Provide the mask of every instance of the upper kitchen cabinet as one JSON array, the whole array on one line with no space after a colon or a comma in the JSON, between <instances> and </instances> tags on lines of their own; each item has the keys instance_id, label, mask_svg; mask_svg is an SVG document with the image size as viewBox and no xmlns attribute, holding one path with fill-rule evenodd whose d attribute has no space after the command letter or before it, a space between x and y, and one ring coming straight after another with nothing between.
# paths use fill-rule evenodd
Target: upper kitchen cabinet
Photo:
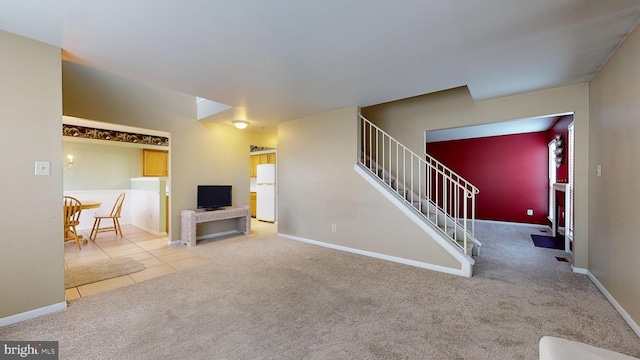
<instances>
[{"instance_id":1,"label":"upper kitchen cabinet","mask_svg":"<svg viewBox=\"0 0 640 360\"><path fill-rule=\"evenodd\" d=\"M266 164L276 164L276 152L271 152L273 153L258 154L250 156L250 177L257 177L257 165Z\"/></svg>"},{"instance_id":2,"label":"upper kitchen cabinet","mask_svg":"<svg viewBox=\"0 0 640 360\"><path fill-rule=\"evenodd\" d=\"M255 177L257 176L256 172L257 168L257 165L259 165L260 158L259 155L251 155L250 158L250 177Z\"/></svg>"},{"instance_id":3,"label":"upper kitchen cabinet","mask_svg":"<svg viewBox=\"0 0 640 360\"><path fill-rule=\"evenodd\" d=\"M155 177L165 177L169 175L168 160L168 151L147 149L142 149L141 154L142 162L141 160L142 176Z\"/></svg>"}]
</instances>

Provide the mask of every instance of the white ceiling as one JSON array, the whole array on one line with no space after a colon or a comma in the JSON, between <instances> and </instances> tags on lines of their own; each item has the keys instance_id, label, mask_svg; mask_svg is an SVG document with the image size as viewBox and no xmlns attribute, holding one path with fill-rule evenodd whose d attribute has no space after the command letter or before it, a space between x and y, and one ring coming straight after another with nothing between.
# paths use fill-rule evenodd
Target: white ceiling
<instances>
[{"instance_id":1,"label":"white ceiling","mask_svg":"<svg viewBox=\"0 0 640 360\"><path fill-rule=\"evenodd\" d=\"M425 142L429 143L434 142L467 139L516 134L539 132L549 130L560 116L569 114L558 114L541 117L528 118L496 123L455 128L443 129L425 132Z\"/></svg>"},{"instance_id":2,"label":"white ceiling","mask_svg":"<svg viewBox=\"0 0 640 360\"><path fill-rule=\"evenodd\" d=\"M237 107L256 128L352 105L367 106L466 85L475 99L479 100L588 81L640 19L640 1L636 0L428 0L335 0L313 1L287 0L137 0L1 0L0 5L0 29L45 42L62 48L76 62L148 82L163 87ZM207 120L228 122L238 115L229 109Z\"/></svg>"}]
</instances>

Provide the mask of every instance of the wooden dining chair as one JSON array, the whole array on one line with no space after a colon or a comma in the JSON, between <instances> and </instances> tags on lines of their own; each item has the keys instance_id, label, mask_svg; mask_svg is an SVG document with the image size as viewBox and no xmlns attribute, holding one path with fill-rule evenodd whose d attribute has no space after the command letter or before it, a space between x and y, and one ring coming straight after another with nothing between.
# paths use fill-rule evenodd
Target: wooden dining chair
<instances>
[{"instance_id":1,"label":"wooden dining chair","mask_svg":"<svg viewBox=\"0 0 640 360\"><path fill-rule=\"evenodd\" d=\"M77 232L76 226L80 224L80 221L79 221L82 208L80 201L73 197L69 196L64 196L63 209L64 231L64 240L65 242L74 240L76 243L79 250L81 249L80 238Z\"/></svg>"},{"instance_id":2,"label":"wooden dining chair","mask_svg":"<svg viewBox=\"0 0 640 360\"><path fill-rule=\"evenodd\" d=\"M110 214L106 215L94 214L94 222L90 236L91 240L95 242L96 237L99 232L105 232L114 231L122 237L122 232L119 220L121 216L121 209L125 198L125 194L123 191L118 197L115 202ZM102 219L111 219L113 223L113 226L106 227L102 228L100 227Z\"/></svg>"}]
</instances>

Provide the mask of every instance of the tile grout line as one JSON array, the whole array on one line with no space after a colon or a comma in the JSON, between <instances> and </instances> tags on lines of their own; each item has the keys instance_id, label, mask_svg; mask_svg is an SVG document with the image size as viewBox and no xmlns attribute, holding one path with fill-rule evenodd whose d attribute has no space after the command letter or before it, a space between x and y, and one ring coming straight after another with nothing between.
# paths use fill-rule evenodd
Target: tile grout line
<instances>
[{"instance_id":1,"label":"tile grout line","mask_svg":"<svg viewBox=\"0 0 640 360\"><path fill-rule=\"evenodd\" d=\"M140 254L145 254L149 256L148 260L152 259L159 262L156 266L145 267L145 269L151 269L162 266L168 266L172 273L188 269L189 267L179 267L175 264L190 259L200 259L201 257L196 254L191 253L189 257L179 258L173 261L169 262L161 258L173 255L183 250L179 247L173 248L164 244L156 249L153 245L151 249L146 249L138 243L165 239L153 236L153 235L140 230L135 234L146 239L138 241L133 241L127 238L130 234L120 237L114 240L110 240L104 241L102 247L99 241L94 242L86 237L91 242L95 245L95 249L100 249L98 253L92 253L87 257L98 257L105 256L110 259L121 257L134 256ZM112 246L114 247L131 244L135 245L132 249L141 251L128 254L115 255L112 253L119 253L122 249L106 252L111 246L103 246L110 241L120 241L124 243ZM73 289L75 292L73 299L95 294L102 291L93 292L83 296L78 286L70 289L65 289L65 292ZM134 276L127 274L128 279L134 284L154 278L166 275L165 274L149 277L143 277L144 279L140 281L136 281ZM153 250L168 249L168 251L159 256L152 253ZM81 260L77 260L76 267L100 260L95 260L84 262ZM65 268L69 268L74 266L68 266L68 260L65 252ZM82 258L84 254L74 251L68 253L78 254L77 257ZM106 290L115 289L116 288L110 288ZM107 278L105 281L112 280ZM121 285L126 286L133 284ZM95 240L101 240L99 238Z\"/></svg>"}]
</instances>

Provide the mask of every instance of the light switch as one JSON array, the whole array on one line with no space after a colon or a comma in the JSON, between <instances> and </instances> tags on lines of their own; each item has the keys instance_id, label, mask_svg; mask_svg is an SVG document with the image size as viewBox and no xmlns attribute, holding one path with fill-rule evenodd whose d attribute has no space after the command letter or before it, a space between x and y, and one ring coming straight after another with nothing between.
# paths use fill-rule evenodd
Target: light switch
<instances>
[{"instance_id":1,"label":"light switch","mask_svg":"<svg viewBox=\"0 0 640 360\"><path fill-rule=\"evenodd\" d=\"M597 165L596 169L596 173L597 177L600 177L602 174L602 170L601 165Z\"/></svg>"},{"instance_id":2,"label":"light switch","mask_svg":"<svg viewBox=\"0 0 640 360\"><path fill-rule=\"evenodd\" d=\"M35 175L38 176L49 176L50 174L50 161L35 161Z\"/></svg>"}]
</instances>

